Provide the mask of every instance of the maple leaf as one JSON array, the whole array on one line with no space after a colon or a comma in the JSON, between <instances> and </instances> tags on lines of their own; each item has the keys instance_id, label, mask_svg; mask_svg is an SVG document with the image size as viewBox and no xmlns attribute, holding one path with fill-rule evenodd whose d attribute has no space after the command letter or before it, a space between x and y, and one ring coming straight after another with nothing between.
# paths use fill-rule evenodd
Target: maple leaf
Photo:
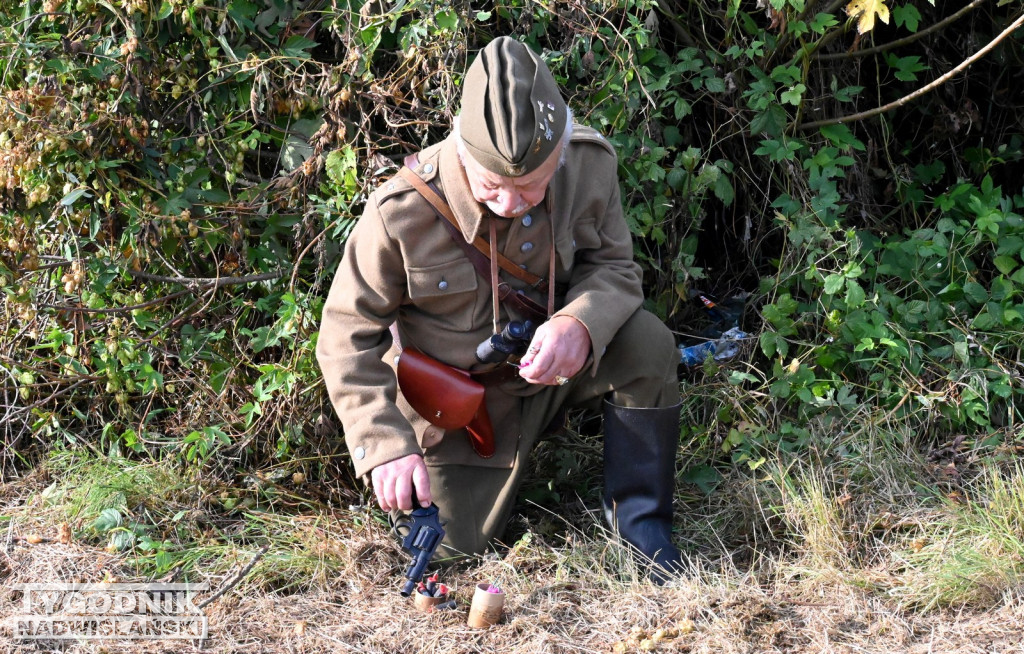
<instances>
[{"instance_id":1,"label":"maple leaf","mask_svg":"<svg viewBox=\"0 0 1024 654\"><path fill-rule=\"evenodd\" d=\"M858 18L857 30L860 35L871 31L874 27L876 14L883 23L888 24L890 15L889 8L885 5L884 0L851 0L845 9L846 13L852 18Z\"/></svg>"}]
</instances>

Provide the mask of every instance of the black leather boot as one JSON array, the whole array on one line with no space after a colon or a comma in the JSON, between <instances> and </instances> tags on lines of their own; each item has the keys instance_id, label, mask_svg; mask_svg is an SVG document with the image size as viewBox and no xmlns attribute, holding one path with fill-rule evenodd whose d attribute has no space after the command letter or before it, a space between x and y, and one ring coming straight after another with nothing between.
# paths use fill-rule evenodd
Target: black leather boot
<instances>
[{"instance_id":1,"label":"black leather boot","mask_svg":"<svg viewBox=\"0 0 1024 654\"><path fill-rule=\"evenodd\" d=\"M671 543L672 507L675 484L675 459L679 438L679 405L665 408L626 408L604 401L604 507L607 520L620 536L642 555L645 564L650 566L649 575L651 581L660 585L684 572L680 551Z\"/></svg>"}]
</instances>

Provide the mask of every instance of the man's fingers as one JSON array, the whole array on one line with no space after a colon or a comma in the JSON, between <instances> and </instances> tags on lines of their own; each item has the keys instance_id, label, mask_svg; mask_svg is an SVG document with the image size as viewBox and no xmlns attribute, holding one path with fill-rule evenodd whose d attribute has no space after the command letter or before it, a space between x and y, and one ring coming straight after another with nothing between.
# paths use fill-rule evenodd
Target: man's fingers
<instances>
[{"instance_id":1,"label":"man's fingers","mask_svg":"<svg viewBox=\"0 0 1024 654\"><path fill-rule=\"evenodd\" d=\"M413 471L412 479L416 492L416 497L419 501L420 506L425 507L429 507L432 502L432 496L429 477L425 465L421 465L416 467Z\"/></svg>"},{"instance_id":2,"label":"man's fingers","mask_svg":"<svg viewBox=\"0 0 1024 654\"><path fill-rule=\"evenodd\" d=\"M396 509L409 510L413 508L412 494L414 485L418 495L417 499L422 504L426 498L426 506L432 501L429 485L429 479L421 455L412 454L374 468L371 473L371 483L379 505L384 512Z\"/></svg>"},{"instance_id":3,"label":"man's fingers","mask_svg":"<svg viewBox=\"0 0 1024 654\"><path fill-rule=\"evenodd\" d=\"M380 475L371 474L373 490L382 511L387 512L391 511L394 506L394 494L388 492L388 485L381 479Z\"/></svg>"},{"instance_id":4,"label":"man's fingers","mask_svg":"<svg viewBox=\"0 0 1024 654\"><path fill-rule=\"evenodd\" d=\"M542 331L540 334L535 334L535 335L521 361L524 367L528 367L532 365L537 361L538 357L542 356L543 345L544 339Z\"/></svg>"},{"instance_id":5,"label":"man's fingers","mask_svg":"<svg viewBox=\"0 0 1024 654\"><path fill-rule=\"evenodd\" d=\"M546 341L543 331L539 330L522 360L521 377L533 383L552 383L553 377L552 367L556 361L556 355L550 341Z\"/></svg>"},{"instance_id":6,"label":"man's fingers","mask_svg":"<svg viewBox=\"0 0 1024 654\"><path fill-rule=\"evenodd\" d=\"M412 510L412 486L408 476L402 475L396 478L394 483L395 495L395 505L402 510Z\"/></svg>"}]
</instances>

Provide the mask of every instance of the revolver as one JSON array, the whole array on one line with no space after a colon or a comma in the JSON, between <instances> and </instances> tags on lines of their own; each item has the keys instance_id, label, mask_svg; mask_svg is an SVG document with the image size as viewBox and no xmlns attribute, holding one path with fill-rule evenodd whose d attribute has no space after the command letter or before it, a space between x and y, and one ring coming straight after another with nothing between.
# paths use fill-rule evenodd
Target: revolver
<instances>
[{"instance_id":1,"label":"revolver","mask_svg":"<svg viewBox=\"0 0 1024 654\"><path fill-rule=\"evenodd\" d=\"M437 505L431 504L428 508L418 507L411 512L394 520L393 528L396 534L402 538L402 548L412 556L413 560L405 572L406 580L401 589L401 595L405 597L411 596L424 575L427 566L444 536L445 531L438 517L439 511Z\"/></svg>"}]
</instances>

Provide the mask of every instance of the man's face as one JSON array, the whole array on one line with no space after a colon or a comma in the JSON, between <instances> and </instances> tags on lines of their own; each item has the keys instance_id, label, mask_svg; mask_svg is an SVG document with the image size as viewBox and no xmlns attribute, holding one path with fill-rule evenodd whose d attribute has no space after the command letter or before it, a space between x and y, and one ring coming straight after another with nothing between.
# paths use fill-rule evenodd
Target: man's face
<instances>
[{"instance_id":1,"label":"man's face","mask_svg":"<svg viewBox=\"0 0 1024 654\"><path fill-rule=\"evenodd\" d=\"M518 177L505 177L489 171L474 160L468 152L462 157L467 179L475 200L487 206L495 215L506 218L518 218L543 201L548 186L558 168L561 151L559 147L540 167L528 174Z\"/></svg>"}]
</instances>

